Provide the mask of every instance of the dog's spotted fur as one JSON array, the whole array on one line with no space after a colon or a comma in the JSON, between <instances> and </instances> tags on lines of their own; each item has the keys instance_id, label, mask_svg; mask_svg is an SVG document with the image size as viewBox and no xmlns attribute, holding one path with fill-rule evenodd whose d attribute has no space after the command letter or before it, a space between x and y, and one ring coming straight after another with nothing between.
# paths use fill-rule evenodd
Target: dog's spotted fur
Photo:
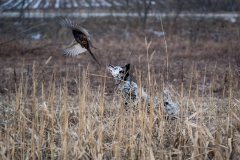
<instances>
[{"instance_id":1,"label":"dog's spotted fur","mask_svg":"<svg viewBox=\"0 0 240 160\"><path fill-rule=\"evenodd\" d=\"M150 105L150 98L151 98L144 90L139 88L137 84L130 79L129 71L130 67L130 64L125 65L124 67L116 66L109 64L107 68L115 80L115 82L118 86L118 90L122 93L123 97L126 101L129 101L131 98L134 102L135 101L140 97L141 94L143 100L146 100ZM164 90L164 102L165 112L168 114L176 114L178 111L178 106L176 103L172 102L169 96L169 94L167 90ZM160 99L156 98L154 98L155 104L159 104L161 102Z\"/></svg>"}]
</instances>

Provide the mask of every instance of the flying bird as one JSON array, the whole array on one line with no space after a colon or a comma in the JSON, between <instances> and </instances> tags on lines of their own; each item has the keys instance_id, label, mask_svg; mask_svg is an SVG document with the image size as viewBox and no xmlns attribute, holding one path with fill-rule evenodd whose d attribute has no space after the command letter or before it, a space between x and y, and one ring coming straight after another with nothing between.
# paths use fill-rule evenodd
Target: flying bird
<instances>
[{"instance_id":1,"label":"flying bird","mask_svg":"<svg viewBox=\"0 0 240 160\"><path fill-rule=\"evenodd\" d=\"M69 19L64 19L60 21L60 24L65 27L71 29L74 36L74 39L70 45L64 49L63 50L63 54L69 56L77 56L77 55L82 53L86 51L88 51L96 62L100 65L100 64L90 49L90 46L96 49L92 44L90 40L90 35L87 30L82 27Z\"/></svg>"}]
</instances>

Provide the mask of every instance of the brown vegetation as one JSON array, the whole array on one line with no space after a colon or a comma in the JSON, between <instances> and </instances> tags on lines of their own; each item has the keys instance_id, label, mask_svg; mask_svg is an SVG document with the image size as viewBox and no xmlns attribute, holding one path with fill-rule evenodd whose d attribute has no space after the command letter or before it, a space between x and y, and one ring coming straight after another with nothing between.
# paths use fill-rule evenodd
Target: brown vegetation
<instances>
[{"instance_id":1,"label":"brown vegetation","mask_svg":"<svg viewBox=\"0 0 240 160\"><path fill-rule=\"evenodd\" d=\"M75 58L64 57L60 53L61 49L73 38L71 32L61 27L58 23L60 19L27 19L21 21L22 25L16 26L15 19L0 22L3 27L7 24L13 24L2 29L0 43L0 133L0 159L25 159L29 158L48 159L163 159L240 159L240 125L240 101L239 97L240 81L239 24L221 20L208 20L178 19L174 22L167 19L162 20L166 35L167 53L164 38L156 35L151 31L162 31L161 22L153 17L148 20L145 32L141 29L137 19L130 19L127 27L124 18L107 17L109 18L93 18L76 20L86 28L92 36L93 45L97 47L93 52L102 64L102 69L94 61L87 52ZM126 109L120 95L115 90L114 81L107 72L105 66L109 63L116 65L123 65L130 62L132 66L131 72L133 79L143 86L147 92L161 98L164 86L170 91L172 100L178 103L180 107L179 114L175 120L166 119L161 109L157 114L153 112L154 106L147 107L145 103L141 103L137 106L130 106ZM40 28L36 27L22 34L18 34L33 25L42 23L47 23ZM37 40L31 39L31 33L41 33L41 38ZM151 44L148 50L145 41L145 37ZM14 37L15 39L7 43L2 44Z\"/></svg>"}]
</instances>

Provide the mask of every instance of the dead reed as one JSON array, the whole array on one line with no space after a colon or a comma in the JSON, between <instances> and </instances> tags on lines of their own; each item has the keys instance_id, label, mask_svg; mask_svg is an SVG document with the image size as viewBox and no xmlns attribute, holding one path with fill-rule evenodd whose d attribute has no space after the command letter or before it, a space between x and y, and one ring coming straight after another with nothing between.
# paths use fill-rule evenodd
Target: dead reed
<instances>
[{"instance_id":1,"label":"dead reed","mask_svg":"<svg viewBox=\"0 0 240 160\"><path fill-rule=\"evenodd\" d=\"M146 103L131 104L126 108L120 95L116 92L110 94L106 92L106 72L99 76L100 84L98 88L94 90L91 89L91 85L90 76L98 76L90 73L88 69L84 70L79 67L75 67L75 76L71 78L68 74L68 69L66 66L65 77L59 77L55 65L49 80L45 80L43 76L44 67L50 64L50 57L38 71L36 71L36 62L31 67L33 72L26 74L23 70L25 66L22 67L20 74L14 75L19 80L13 84L15 88L15 92L8 92L0 96L0 102L1 110L0 119L1 125L0 138L0 147L1 159L121 159L238 159L240 151L239 141L240 133L239 118L240 108L239 109L240 101L239 97L235 97L232 87L233 83L231 69L229 66L223 82L222 97L214 97L214 91L212 87L216 80L216 75L212 75L210 84L206 84L206 79L207 65L203 76L199 76L199 73L194 63L189 72L189 85L188 89L183 87L186 81L182 81L181 89L177 91L170 85L164 83L164 76L156 78L152 76L154 69L149 69L146 77L141 76L143 73L136 67L135 72L139 75L138 84L143 84L147 82L145 87L147 91L153 95L162 97L163 87L168 88L171 94L172 99L178 103L180 108L180 112L176 119L172 120L164 118L164 114L162 109L163 103L156 114L153 110L155 107L152 102L148 111ZM76 89L72 91L71 87Z\"/></svg>"}]
</instances>

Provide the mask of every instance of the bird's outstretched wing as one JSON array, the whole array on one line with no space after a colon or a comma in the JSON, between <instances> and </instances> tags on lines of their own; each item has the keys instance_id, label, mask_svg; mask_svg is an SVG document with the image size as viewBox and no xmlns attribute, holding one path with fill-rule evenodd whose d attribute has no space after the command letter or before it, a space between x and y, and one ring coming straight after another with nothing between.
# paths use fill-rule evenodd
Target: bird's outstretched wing
<instances>
[{"instance_id":1,"label":"bird's outstretched wing","mask_svg":"<svg viewBox=\"0 0 240 160\"><path fill-rule=\"evenodd\" d=\"M67 28L74 30L80 31L81 32L88 37L89 41L90 39L90 35L87 30L82 27L73 21L69 19L65 18L66 19L62 19L60 22L61 25Z\"/></svg>"},{"instance_id":2,"label":"bird's outstretched wing","mask_svg":"<svg viewBox=\"0 0 240 160\"><path fill-rule=\"evenodd\" d=\"M65 49L64 48L62 53L64 54L64 55L73 57L78 55L79 54L83 53L84 52L88 50L82 47L81 46L78 42L74 39L72 43L67 47Z\"/></svg>"}]
</instances>

